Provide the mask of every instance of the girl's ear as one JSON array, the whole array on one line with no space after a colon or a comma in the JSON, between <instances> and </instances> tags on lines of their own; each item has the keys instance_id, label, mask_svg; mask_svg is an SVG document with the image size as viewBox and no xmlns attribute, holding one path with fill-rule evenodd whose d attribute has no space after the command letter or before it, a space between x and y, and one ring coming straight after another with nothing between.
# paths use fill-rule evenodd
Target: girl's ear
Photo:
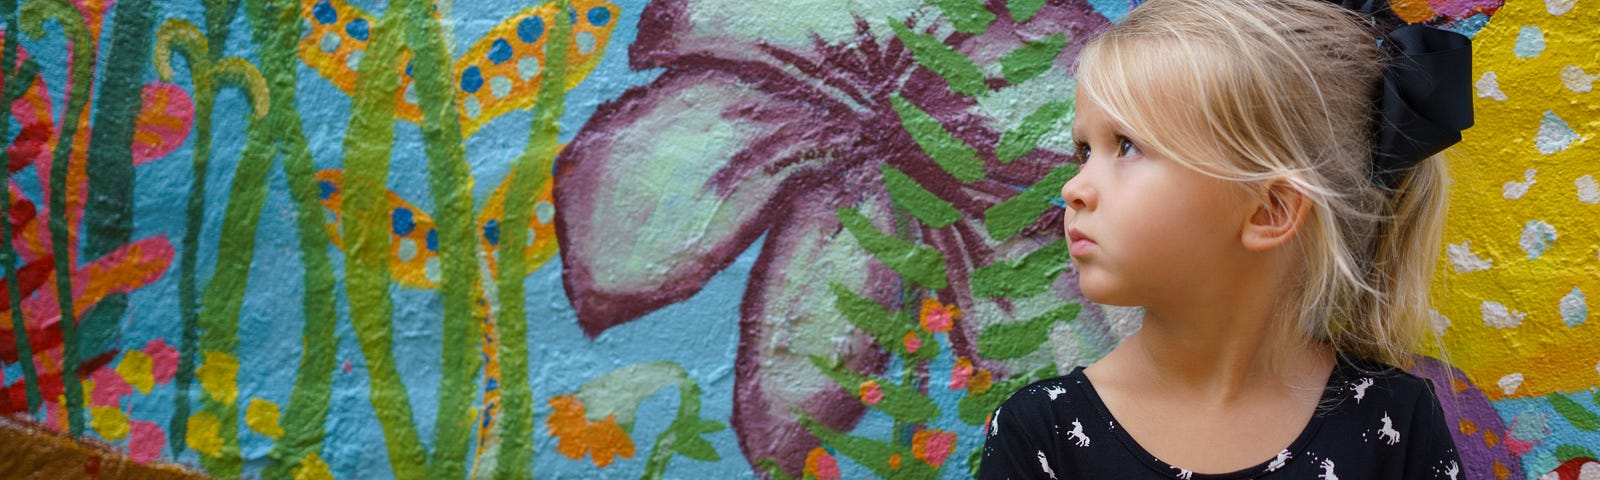
<instances>
[{"instance_id":1,"label":"girl's ear","mask_svg":"<svg viewBox=\"0 0 1600 480\"><path fill-rule=\"evenodd\" d=\"M1311 207L1310 198L1303 192L1284 179L1273 182L1263 190L1260 202L1246 223L1241 235L1241 240L1245 248L1251 251L1267 251L1289 242L1309 214Z\"/></svg>"}]
</instances>

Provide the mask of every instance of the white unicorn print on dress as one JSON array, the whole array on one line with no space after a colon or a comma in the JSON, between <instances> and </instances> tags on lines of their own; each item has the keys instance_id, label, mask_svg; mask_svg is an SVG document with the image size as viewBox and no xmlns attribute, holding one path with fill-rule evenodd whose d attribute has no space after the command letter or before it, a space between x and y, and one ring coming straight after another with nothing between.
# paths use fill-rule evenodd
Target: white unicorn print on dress
<instances>
[{"instance_id":1,"label":"white unicorn print on dress","mask_svg":"<svg viewBox=\"0 0 1600 480\"><path fill-rule=\"evenodd\" d=\"M1334 473L1335 463L1330 459L1324 459L1320 466L1323 470L1323 473L1318 476L1319 480L1338 480L1339 477Z\"/></svg>"},{"instance_id":2,"label":"white unicorn print on dress","mask_svg":"<svg viewBox=\"0 0 1600 480\"><path fill-rule=\"evenodd\" d=\"M1050 479L1055 480L1058 478L1050 467L1045 455L1044 451L1037 451L1037 458L1043 471Z\"/></svg>"},{"instance_id":3,"label":"white unicorn print on dress","mask_svg":"<svg viewBox=\"0 0 1600 480\"><path fill-rule=\"evenodd\" d=\"M1001 411L998 407L991 416L987 434L991 437L998 433L998 419Z\"/></svg>"},{"instance_id":4,"label":"white unicorn print on dress","mask_svg":"<svg viewBox=\"0 0 1600 480\"><path fill-rule=\"evenodd\" d=\"M1458 475L1460 472L1459 465L1455 461L1451 461L1449 465L1445 469L1444 473L1452 480L1458 480Z\"/></svg>"},{"instance_id":5,"label":"white unicorn print on dress","mask_svg":"<svg viewBox=\"0 0 1600 480\"><path fill-rule=\"evenodd\" d=\"M1355 392L1354 397L1358 404L1364 398L1367 388L1373 385L1374 381L1372 378L1363 378L1362 380L1352 386Z\"/></svg>"},{"instance_id":6,"label":"white unicorn print on dress","mask_svg":"<svg viewBox=\"0 0 1600 480\"><path fill-rule=\"evenodd\" d=\"M1052 401L1062 394L1066 393L1066 388L1059 386L1051 386L1044 389L1047 394Z\"/></svg>"},{"instance_id":7,"label":"white unicorn print on dress","mask_svg":"<svg viewBox=\"0 0 1600 480\"><path fill-rule=\"evenodd\" d=\"M1173 469L1178 470L1177 477L1184 480L1188 480L1192 479L1193 471L1186 470L1178 467L1172 466Z\"/></svg>"},{"instance_id":8,"label":"white unicorn print on dress","mask_svg":"<svg viewBox=\"0 0 1600 480\"><path fill-rule=\"evenodd\" d=\"M1272 472L1284 467L1291 456L1291 453L1286 449L1277 454L1276 458L1268 465L1267 471Z\"/></svg>"},{"instance_id":9,"label":"white unicorn print on dress","mask_svg":"<svg viewBox=\"0 0 1600 480\"><path fill-rule=\"evenodd\" d=\"M1380 437L1389 445L1396 445L1400 440L1400 435L1398 431L1393 428L1392 421L1386 412L1382 419L1382 425L1378 432Z\"/></svg>"},{"instance_id":10,"label":"white unicorn print on dress","mask_svg":"<svg viewBox=\"0 0 1600 480\"><path fill-rule=\"evenodd\" d=\"M1068 432L1068 436L1074 440L1075 444L1079 447L1088 447L1090 444L1090 439L1084 434L1082 425L1077 418L1072 423L1074 429Z\"/></svg>"}]
</instances>

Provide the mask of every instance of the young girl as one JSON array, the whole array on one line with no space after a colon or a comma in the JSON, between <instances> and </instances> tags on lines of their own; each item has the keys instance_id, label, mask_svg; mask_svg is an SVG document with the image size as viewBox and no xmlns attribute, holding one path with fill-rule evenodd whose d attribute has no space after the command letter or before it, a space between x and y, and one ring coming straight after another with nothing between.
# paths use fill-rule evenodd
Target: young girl
<instances>
[{"instance_id":1,"label":"young girl","mask_svg":"<svg viewBox=\"0 0 1600 480\"><path fill-rule=\"evenodd\" d=\"M1461 479L1461 464L1432 385L1405 372L1430 314L1428 297L1447 199L1445 161L1435 156L1471 124L1469 55L1466 37L1417 25L1383 35L1364 14L1316 0L1149 0L1081 51L1073 133L1081 170L1061 191L1072 260L1085 298L1101 304L1143 307L1143 327L1097 363L1023 388L995 411L987 427L979 478Z\"/></svg>"}]
</instances>

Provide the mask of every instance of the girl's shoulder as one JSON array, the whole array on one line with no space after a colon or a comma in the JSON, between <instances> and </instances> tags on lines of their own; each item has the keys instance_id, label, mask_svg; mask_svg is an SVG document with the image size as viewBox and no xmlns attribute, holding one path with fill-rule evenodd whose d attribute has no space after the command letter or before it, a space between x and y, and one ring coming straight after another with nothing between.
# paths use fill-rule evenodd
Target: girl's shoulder
<instances>
[{"instance_id":1,"label":"girl's shoulder","mask_svg":"<svg viewBox=\"0 0 1600 480\"><path fill-rule=\"evenodd\" d=\"M1359 411L1378 410L1410 413L1437 406L1438 402L1436 390L1431 380L1420 377L1400 368L1377 362L1360 359L1341 358L1328 385L1329 391L1324 396L1322 408L1324 412L1331 410Z\"/></svg>"}]
</instances>

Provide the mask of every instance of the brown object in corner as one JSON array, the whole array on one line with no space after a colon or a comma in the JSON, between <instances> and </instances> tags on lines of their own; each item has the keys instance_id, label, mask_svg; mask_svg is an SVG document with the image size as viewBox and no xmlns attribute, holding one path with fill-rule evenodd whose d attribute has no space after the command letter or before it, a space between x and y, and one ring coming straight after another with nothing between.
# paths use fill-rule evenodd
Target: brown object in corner
<instances>
[{"instance_id":1,"label":"brown object in corner","mask_svg":"<svg viewBox=\"0 0 1600 480\"><path fill-rule=\"evenodd\" d=\"M202 473L176 464L156 462L139 465L124 453L102 442L92 439L75 439L25 419L0 416L0 478L13 479L98 479L181 480L210 478Z\"/></svg>"}]
</instances>

